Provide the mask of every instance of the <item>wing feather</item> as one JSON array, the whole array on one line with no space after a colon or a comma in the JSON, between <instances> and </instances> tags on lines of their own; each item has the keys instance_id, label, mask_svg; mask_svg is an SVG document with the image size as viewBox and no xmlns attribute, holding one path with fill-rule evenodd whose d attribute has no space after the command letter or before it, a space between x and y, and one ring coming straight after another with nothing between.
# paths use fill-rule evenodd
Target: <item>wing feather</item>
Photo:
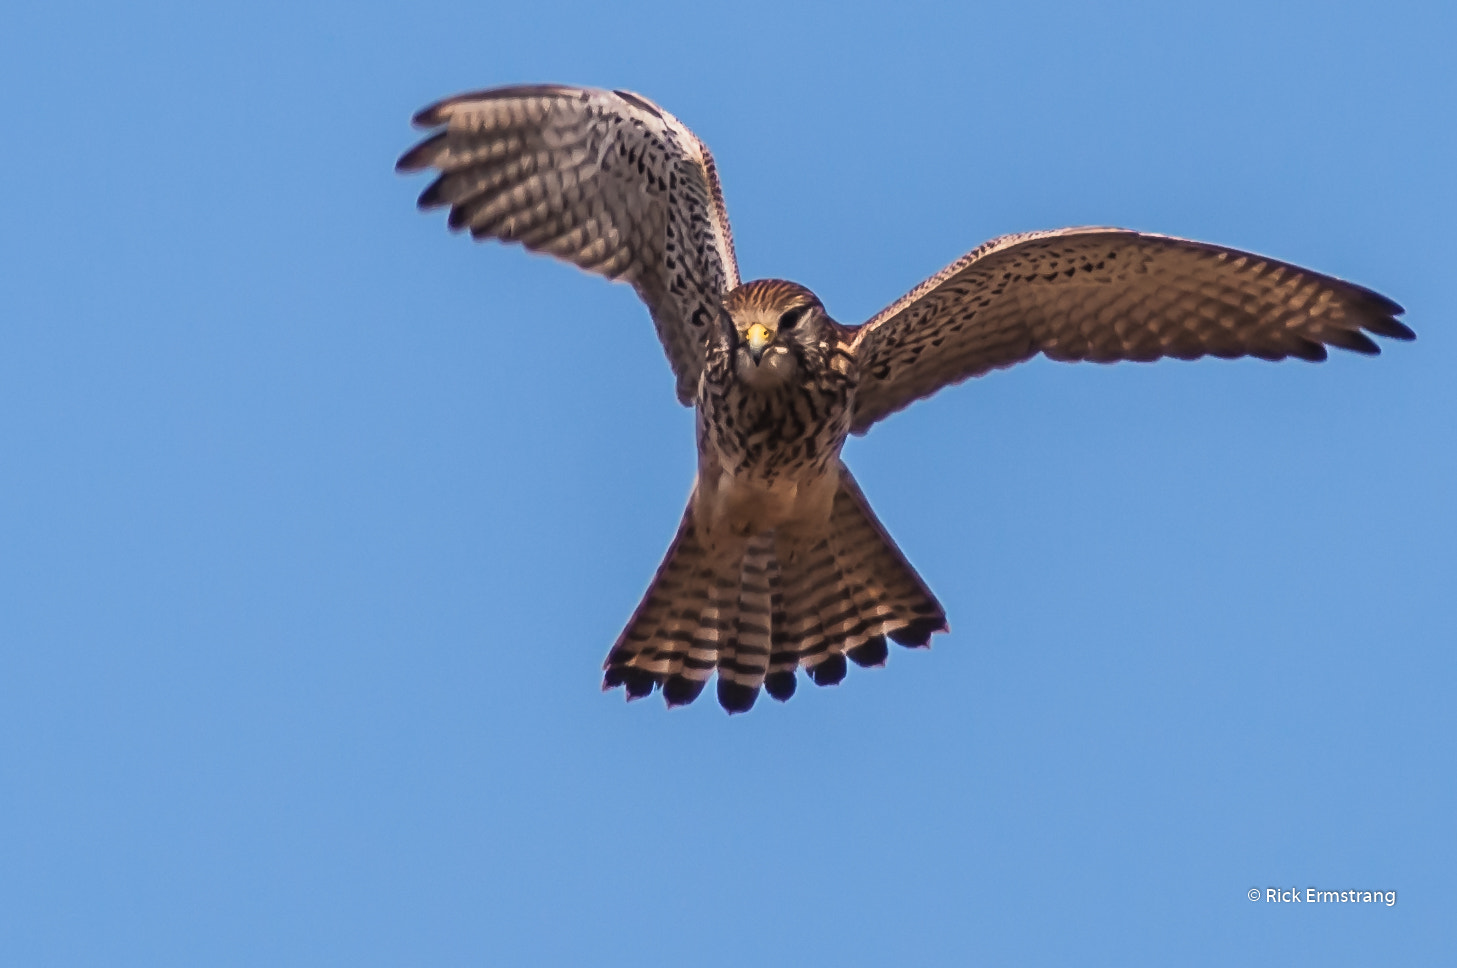
<instances>
[{"instance_id":1,"label":"wing feather","mask_svg":"<svg viewBox=\"0 0 1457 968\"><path fill-rule=\"evenodd\" d=\"M929 279L860 327L853 338L861 375L851 431L862 434L878 420L939 389L1042 354L1054 360L1110 362L1202 357L1324 360L1327 344L1369 355L1380 351L1366 333L1402 340L1414 339L1413 331L1396 319L1403 307L1370 289L1261 256L1198 242L1113 228L1073 228L1007 236L988 242Z\"/></svg>"},{"instance_id":2,"label":"wing feather","mask_svg":"<svg viewBox=\"0 0 1457 968\"><path fill-rule=\"evenodd\" d=\"M449 227L481 239L495 239L559 258L592 273L631 283L647 305L676 378L678 399L690 405L696 392L708 330L719 314L721 295L739 284L739 274L719 179L709 150L678 120L640 95L552 85L492 89L447 98L417 113L414 124L438 129L398 159L397 171L438 170L438 177L418 198L421 209L449 207Z\"/></svg>"}]
</instances>

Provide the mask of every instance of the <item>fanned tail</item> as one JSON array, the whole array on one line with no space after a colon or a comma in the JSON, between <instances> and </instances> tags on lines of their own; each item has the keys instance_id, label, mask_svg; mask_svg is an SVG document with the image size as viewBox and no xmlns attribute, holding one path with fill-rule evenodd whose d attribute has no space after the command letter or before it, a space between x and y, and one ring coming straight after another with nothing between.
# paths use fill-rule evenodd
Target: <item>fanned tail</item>
<instances>
[{"instance_id":1,"label":"fanned tail","mask_svg":"<svg viewBox=\"0 0 1457 968\"><path fill-rule=\"evenodd\" d=\"M948 630L944 610L877 520L848 469L841 465L839 487L835 496L828 534L796 558L786 585L795 589L788 608L790 630L801 630L799 663L817 685L836 685L847 674L846 658L863 667L884 665L888 657L886 638L908 647L927 647L932 634Z\"/></svg>"},{"instance_id":2,"label":"fanned tail","mask_svg":"<svg viewBox=\"0 0 1457 968\"><path fill-rule=\"evenodd\" d=\"M708 554L695 531L691 505L646 595L605 661L604 689L624 686L629 699L644 697L658 687L671 707L695 700L716 668L718 701L730 713L751 709L762 686L775 699L786 701L796 690L796 669L802 666L816 685L834 685L845 677L848 659L863 667L883 665L888 657L887 638L910 647L926 647L933 633L947 631L945 612L881 526L843 463L828 526L817 534L764 533L748 539L742 550L716 560Z\"/></svg>"}]
</instances>

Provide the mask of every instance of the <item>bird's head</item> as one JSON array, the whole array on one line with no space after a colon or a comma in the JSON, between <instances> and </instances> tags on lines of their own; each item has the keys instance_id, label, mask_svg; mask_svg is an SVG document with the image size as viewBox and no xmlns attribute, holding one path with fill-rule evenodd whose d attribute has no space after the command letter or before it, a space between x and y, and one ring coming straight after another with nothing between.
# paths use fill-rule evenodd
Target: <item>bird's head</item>
<instances>
[{"instance_id":1,"label":"bird's head","mask_svg":"<svg viewBox=\"0 0 1457 968\"><path fill-rule=\"evenodd\" d=\"M724 307L732 325L736 366L740 376L756 383L785 379L800 371L809 356L823 354L827 337L833 325L820 301L809 289L792 282L771 279L753 281L740 286L724 296Z\"/></svg>"}]
</instances>

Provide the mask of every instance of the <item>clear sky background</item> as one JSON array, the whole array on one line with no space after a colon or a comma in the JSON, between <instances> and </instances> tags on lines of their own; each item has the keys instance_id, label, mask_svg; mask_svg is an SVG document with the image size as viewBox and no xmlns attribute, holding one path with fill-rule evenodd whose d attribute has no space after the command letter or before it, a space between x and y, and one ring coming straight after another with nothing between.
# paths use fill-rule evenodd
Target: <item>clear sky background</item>
<instances>
[{"instance_id":1,"label":"clear sky background","mask_svg":"<svg viewBox=\"0 0 1457 968\"><path fill-rule=\"evenodd\" d=\"M20 2L0 34L0 895L0 964L17 965L1435 964L1457 948L1457 509L1456 17L1450 4L653 4ZM426 181L393 174L413 110L455 91L531 80L625 87L651 96L696 130L719 159L745 277L784 276L812 286L839 320L859 322L982 240L1007 232L1081 224L1121 225L1245 247L1366 284L1404 303L1419 341L1323 363L1026 364L938 395L850 442L846 457L885 523L948 609L953 630L932 648L730 719L708 699L675 711L598 692L601 659L640 597L677 524L694 469L692 427L633 292L500 245L473 245L413 206ZM1398 891L1396 906L1251 903L1268 887Z\"/></svg>"}]
</instances>

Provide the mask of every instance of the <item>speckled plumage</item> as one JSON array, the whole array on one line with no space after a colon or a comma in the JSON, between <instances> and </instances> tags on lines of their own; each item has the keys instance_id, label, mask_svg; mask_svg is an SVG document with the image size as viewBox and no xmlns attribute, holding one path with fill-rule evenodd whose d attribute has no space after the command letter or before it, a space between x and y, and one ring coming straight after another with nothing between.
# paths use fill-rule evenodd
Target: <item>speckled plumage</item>
<instances>
[{"instance_id":1,"label":"speckled plumage","mask_svg":"<svg viewBox=\"0 0 1457 968\"><path fill-rule=\"evenodd\" d=\"M858 372L837 327L824 315L818 299L806 288L780 280L761 280L745 284L725 297L725 307L731 317L756 312L772 318L797 305L818 316L800 325L818 324L812 340L784 344L804 378L761 387L736 377L736 344L728 339L709 339L697 401L699 449L739 478L768 485L786 477L820 476L829 472L848 433Z\"/></svg>"},{"instance_id":2,"label":"speckled plumage","mask_svg":"<svg viewBox=\"0 0 1457 968\"><path fill-rule=\"evenodd\" d=\"M441 173L419 198L421 208L450 206L450 228L469 230L476 239L495 238L569 261L590 272L631 283L648 306L675 375L679 400L691 405L696 391L706 333L720 312L720 295L740 283L733 244L715 165L706 147L674 117L638 95L550 85L534 85L475 92L447 98L416 113L415 125L438 130L399 159L397 169L406 173L435 167Z\"/></svg>"},{"instance_id":3,"label":"speckled plumage","mask_svg":"<svg viewBox=\"0 0 1457 968\"><path fill-rule=\"evenodd\" d=\"M872 513L839 454L846 438L940 388L1034 357L1105 362L1206 356L1323 359L1328 345L1372 355L1380 350L1366 334L1411 340L1396 303L1363 287L1260 256L1198 242L1113 228L1074 228L1006 236L979 246L857 328L837 324L810 290L782 279L741 283L717 172L708 150L678 119L637 94L535 84L450 97L417 114L416 124L438 130L399 159L401 172L435 168L441 173L419 198L421 207L449 206L451 227L556 256L591 272L631 283L648 306L676 379L678 398L697 408L698 474L678 532L642 602L606 658L604 688L623 686L630 699L660 689L670 705L691 702L717 672L719 702L732 713L749 709L762 688L781 701L793 694L798 668L819 686L839 683L851 663L883 665L889 640L920 647L946 628L945 613Z\"/></svg>"}]
</instances>

